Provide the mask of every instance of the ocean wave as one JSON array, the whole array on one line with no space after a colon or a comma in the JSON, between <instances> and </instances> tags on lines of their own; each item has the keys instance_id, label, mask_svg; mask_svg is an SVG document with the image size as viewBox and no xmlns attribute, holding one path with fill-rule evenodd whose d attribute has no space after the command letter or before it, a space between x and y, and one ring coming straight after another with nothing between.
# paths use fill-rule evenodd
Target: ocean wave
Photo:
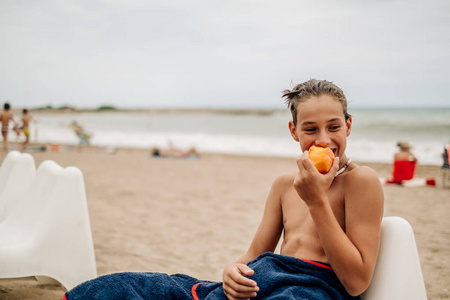
<instances>
[{"instance_id":1,"label":"ocean wave","mask_svg":"<svg viewBox=\"0 0 450 300\"><path fill-rule=\"evenodd\" d=\"M88 114L42 114L38 116L39 123L31 124L31 141L41 143L78 144L78 139L68 126L71 121L76 119L88 132L92 133L91 145L110 147L124 147L146 149L157 147L164 148L171 144L180 149L195 147L201 152L290 157L297 157L301 152L298 143L292 140L288 130L289 114L265 115L232 115L190 114L186 115L160 114L155 115L130 113L113 114L90 113ZM442 159L443 145L449 141L449 126L439 118L435 123L430 123L431 115L421 115L429 121L422 123L418 119L413 127L406 126L402 119L410 119L411 115L401 116L399 123L391 122L392 126L372 122L379 117L376 113L372 116L365 111L364 119L370 119L364 122L355 121L348 141L347 155L356 161L391 163L396 149L396 142L401 139L408 139L413 146L413 152L422 164L441 165Z\"/></svg>"}]
</instances>

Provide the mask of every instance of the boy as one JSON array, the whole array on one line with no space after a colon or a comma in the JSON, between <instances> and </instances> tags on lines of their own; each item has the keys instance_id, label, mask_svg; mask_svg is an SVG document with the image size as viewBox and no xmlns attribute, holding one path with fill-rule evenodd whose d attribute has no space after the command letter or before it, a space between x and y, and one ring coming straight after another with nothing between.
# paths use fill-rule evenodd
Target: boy
<instances>
[{"instance_id":1,"label":"boy","mask_svg":"<svg viewBox=\"0 0 450 300\"><path fill-rule=\"evenodd\" d=\"M5 103L4 106L4 110L0 115L1 128L1 132L3 137L3 153L6 153L7 149L7 139L9 127L9 123L10 121L14 122L13 116L11 112L10 111L10 107L9 103Z\"/></svg>"},{"instance_id":2,"label":"boy","mask_svg":"<svg viewBox=\"0 0 450 300\"><path fill-rule=\"evenodd\" d=\"M29 142L30 131L29 130L29 125L32 119L32 116L29 114L27 109L23 109L22 124L22 130L25 136L25 140L23 144L22 145L22 151L24 151Z\"/></svg>"},{"instance_id":3,"label":"boy","mask_svg":"<svg viewBox=\"0 0 450 300\"><path fill-rule=\"evenodd\" d=\"M81 285L66 294L67 300L78 299L127 299L199 299L353 299L368 287L373 273L378 252L380 228L383 211L383 193L378 177L370 168L356 166L345 156L346 140L351 131L352 119L347 112L347 102L341 90L330 82L313 80L297 85L293 90L283 93L294 118L289 123L289 130L294 140L299 142L303 153L297 160L298 172L283 175L276 179L269 194L262 220L248 251L235 262L226 265L223 275L223 283L203 282L185 275L169 275L157 273L124 273L104 276ZM335 157L331 170L325 175L320 174L309 159L307 151L311 145L329 147L334 153ZM280 255L272 254L284 229L284 237Z\"/></svg>"},{"instance_id":4,"label":"boy","mask_svg":"<svg viewBox=\"0 0 450 300\"><path fill-rule=\"evenodd\" d=\"M352 118L347 112L347 102L343 93L339 88L330 82L313 79L295 87L292 91L285 91L284 96L292 113L293 121L289 121L289 130L294 140L300 143L303 153L297 161L299 172L280 176L274 183L268 198L263 218L249 250L234 263L228 264L224 272L224 290L229 299L247 299L256 296L258 291L257 282L245 277L254 274L245 264L267 251L273 252L277 244L282 231L284 229L284 240L281 246L281 254L297 258L329 263L348 293L354 296L361 294L369 285L375 265L378 252L380 227L383 211L383 193L378 177L373 170L366 167L358 167L347 158L345 153L347 136L351 133ZM326 175L321 175L313 166L308 157L308 148L313 145L332 148L335 157L332 168ZM338 170L344 171L336 177Z\"/></svg>"}]
</instances>

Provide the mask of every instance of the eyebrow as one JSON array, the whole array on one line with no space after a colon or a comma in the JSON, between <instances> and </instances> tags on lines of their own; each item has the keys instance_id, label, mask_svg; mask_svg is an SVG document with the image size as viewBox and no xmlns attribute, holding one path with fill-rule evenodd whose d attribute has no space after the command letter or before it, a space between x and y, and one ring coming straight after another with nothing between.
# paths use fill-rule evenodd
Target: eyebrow
<instances>
[{"instance_id":1,"label":"eyebrow","mask_svg":"<svg viewBox=\"0 0 450 300\"><path fill-rule=\"evenodd\" d=\"M307 121L300 124L302 126L312 125L317 123L318 122L311 121ZM338 121L342 121L341 120L340 118L334 118L329 120L325 123L330 123Z\"/></svg>"},{"instance_id":2,"label":"eyebrow","mask_svg":"<svg viewBox=\"0 0 450 300\"><path fill-rule=\"evenodd\" d=\"M326 122L329 123L337 121L341 121L341 118L334 118Z\"/></svg>"}]
</instances>

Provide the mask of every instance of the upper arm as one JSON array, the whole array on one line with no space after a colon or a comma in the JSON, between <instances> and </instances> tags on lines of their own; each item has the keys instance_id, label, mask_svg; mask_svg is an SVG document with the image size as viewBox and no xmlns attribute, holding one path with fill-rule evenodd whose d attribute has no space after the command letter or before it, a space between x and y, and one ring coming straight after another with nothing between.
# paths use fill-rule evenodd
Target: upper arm
<instances>
[{"instance_id":1,"label":"upper arm","mask_svg":"<svg viewBox=\"0 0 450 300\"><path fill-rule=\"evenodd\" d=\"M265 252L269 251L273 252L277 245L281 235L283 227L283 218L281 206L281 198L286 186L286 175L277 178L273 183L266 202L263 216L260 224L248 251L250 253L255 257Z\"/></svg>"},{"instance_id":2,"label":"upper arm","mask_svg":"<svg viewBox=\"0 0 450 300\"><path fill-rule=\"evenodd\" d=\"M371 278L378 254L380 235L380 228L383 215L384 197L382 188L378 177L372 169L365 167L359 167L349 179L345 197L345 230L348 237L359 251L367 273Z\"/></svg>"}]
</instances>

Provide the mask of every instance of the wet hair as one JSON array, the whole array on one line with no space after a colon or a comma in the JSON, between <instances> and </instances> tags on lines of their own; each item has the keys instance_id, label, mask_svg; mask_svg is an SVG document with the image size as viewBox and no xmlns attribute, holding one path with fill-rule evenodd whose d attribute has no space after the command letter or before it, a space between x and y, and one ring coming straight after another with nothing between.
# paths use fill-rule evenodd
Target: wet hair
<instances>
[{"instance_id":1,"label":"wet hair","mask_svg":"<svg viewBox=\"0 0 450 300\"><path fill-rule=\"evenodd\" d=\"M293 122L296 127L297 123L297 117L298 107L299 103L303 102L314 96L318 97L321 95L325 94L336 97L336 99L340 102L342 106L346 122L351 116L347 111L347 100L341 88L337 86L332 82L324 80L311 79L303 83L297 85L291 90L284 90L282 98L285 98L285 101L292 114Z\"/></svg>"},{"instance_id":2,"label":"wet hair","mask_svg":"<svg viewBox=\"0 0 450 300\"><path fill-rule=\"evenodd\" d=\"M11 109L10 108L10 104L9 103L5 103L4 105L4 109L7 110Z\"/></svg>"},{"instance_id":3,"label":"wet hair","mask_svg":"<svg viewBox=\"0 0 450 300\"><path fill-rule=\"evenodd\" d=\"M28 110L27 109L23 109L22 113L23 111L23 114L27 114L28 112Z\"/></svg>"}]
</instances>

